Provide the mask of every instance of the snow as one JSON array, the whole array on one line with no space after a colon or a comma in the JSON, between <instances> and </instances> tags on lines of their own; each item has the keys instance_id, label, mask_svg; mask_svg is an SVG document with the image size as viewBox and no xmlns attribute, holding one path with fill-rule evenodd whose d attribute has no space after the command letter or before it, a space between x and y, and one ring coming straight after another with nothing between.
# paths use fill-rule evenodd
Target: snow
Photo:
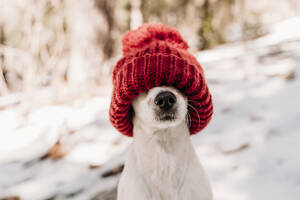
<instances>
[{"instance_id":1,"label":"snow","mask_svg":"<svg viewBox=\"0 0 300 200\"><path fill-rule=\"evenodd\" d=\"M199 53L199 60L205 68L208 81L214 98L215 112L213 119L209 125L202 133L193 137L193 141L203 164L210 175L214 189L215 199L237 199L241 200L264 199L280 200L284 199L295 200L300 198L300 159L299 155L300 149L299 143L300 123L300 96L298 92L300 88L300 52L300 31L295 29L300 22L300 18L282 24L290 24L283 29L279 29L272 34L244 44L227 45L211 51ZM225 153L238 148L247 144L247 148L234 153ZM269 38L273 39L280 35L284 36L270 42ZM290 33L292 29L298 32L297 36ZM294 74L294 79L287 78L289 74Z\"/></svg>"},{"instance_id":2,"label":"snow","mask_svg":"<svg viewBox=\"0 0 300 200\"><path fill-rule=\"evenodd\" d=\"M98 97L84 101L79 100L70 105L57 106L57 105L43 107L29 113L22 125L22 113L18 107L1 111L0 114L1 122L0 145L0 197L14 196L16 195L26 200L54 198L57 199L89 199L94 196L100 191L110 188L116 185L118 177L110 178L105 178L105 185L102 181L101 175L109 169L122 163L124 159L123 153L126 149L130 140L125 138L120 141L121 136L111 126L108 120L109 97ZM59 140L67 154L60 160L43 159L43 157L55 144ZM98 169L90 169L89 165L102 165L109 160L114 160L108 166L104 165ZM118 145L115 144L119 141Z\"/></svg>"},{"instance_id":3,"label":"snow","mask_svg":"<svg viewBox=\"0 0 300 200\"><path fill-rule=\"evenodd\" d=\"M224 45L212 50L197 53L196 56L204 68L208 83L213 96L215 110L212 121L205 130L191 138L199 157L211 180L214 192L215 200L263 200L267 199L278 200L286 199L293 200L298 200L300 196L300 133L300 57L300 34L299 30L300 16L275 25L270 34L252 41ZM11 105L6 109L0 109L0 199L9 196L18 196L25 200L40 200L44 199L67 200L87 200L95 198L100 192L112 190L116 186L119 176L101 177L105 172L123 163L127 148L132 139L120 135L110 124L108 118L109 96L103 96L84 100L80 100L64 105L50 105L34 109L24 115L22 104ZM57 159L43 157L59 140L64 157ZM90 165L100 166L95 168Z\"/></svg>"}]
</instances>

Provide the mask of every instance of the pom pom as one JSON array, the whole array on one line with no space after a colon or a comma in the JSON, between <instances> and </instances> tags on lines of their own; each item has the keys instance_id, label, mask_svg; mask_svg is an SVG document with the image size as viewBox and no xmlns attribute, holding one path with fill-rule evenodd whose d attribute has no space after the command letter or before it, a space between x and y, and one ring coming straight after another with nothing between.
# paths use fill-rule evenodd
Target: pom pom
<instances>
[{"instance_id":1,"label":"pom pom","mask_svg":"<svg viewBox=\"0 0 300 200\"><path fill-rule=\"evenodd\" d=\"M142 48L146 45L154 41L159 41L159 40L168 42L168 43L177 48L183 49L187 49L188 47L187 43L183 40L180 34L177 30L162 24L145 24L141 26L136 30L130 31L125 34L122 40L123 52L123 54L129 54L138 50Z\"/></svg>"}]
</instances>

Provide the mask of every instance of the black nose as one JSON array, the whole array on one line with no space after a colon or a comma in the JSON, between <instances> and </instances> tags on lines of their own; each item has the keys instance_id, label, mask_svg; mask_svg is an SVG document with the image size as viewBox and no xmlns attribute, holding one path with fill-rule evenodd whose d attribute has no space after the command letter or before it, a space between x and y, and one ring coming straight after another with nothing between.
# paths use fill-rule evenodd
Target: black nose
<instances>
[{"instance_id":1,"label":"black nose","mask_svg":"<svg viewBox=\"0 0 300 200\"><path fill-rule=\"evenodd\" d=\"M171 109L176 102L176 96L172 93L168 91L164 92L162 92L157 95L154 100L154 103L162 109L162 110L167 111Z\"/></svg>"}]
</instances>

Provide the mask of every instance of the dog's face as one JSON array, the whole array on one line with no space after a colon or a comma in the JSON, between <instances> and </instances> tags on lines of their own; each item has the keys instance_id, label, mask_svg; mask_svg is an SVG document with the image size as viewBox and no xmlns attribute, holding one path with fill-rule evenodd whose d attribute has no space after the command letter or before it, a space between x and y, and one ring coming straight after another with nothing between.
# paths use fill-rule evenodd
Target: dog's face
<instances>
[{"instance_id":1,"label":"dog's face","mask_svg":"<svg viewBox=\"0 0 300 200\"><path fill-rule=\"evenodd\" d=\"M187 98L175 88L167 86L160 87L155 87L149 90L138 95L133 102L132 105L134 112L134 117L136 118L145 125L151 127L162 128L166 128L178 125L180 123L186 120L187 112Z\"/></svg>"}]
</instances>

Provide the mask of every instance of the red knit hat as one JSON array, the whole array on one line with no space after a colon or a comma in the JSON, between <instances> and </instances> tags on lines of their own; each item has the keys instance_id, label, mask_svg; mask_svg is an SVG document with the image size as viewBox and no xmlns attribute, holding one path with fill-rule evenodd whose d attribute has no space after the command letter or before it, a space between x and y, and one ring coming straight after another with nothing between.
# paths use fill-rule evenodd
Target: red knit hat
<instances>
[{"instance_id":1,"label":"red knit hat","mask_svg":"<svg viewBox=\"0 0 300 200\"><path fill-rule=\"evenodd\" d=\"M204 128L210 120L213 113L213 108L211 96L205 80L202 68L195 58L188 51L188 45L182 38L180 34L177 30L161 24L144 24L136 30L130 31L124 35L122 42L123 48L123 56L118 62L113 71L113 91L109 114L112 125L123 134L131 137L133 128L131 112L131 103L138 94L157 86L172 86L176 88L187 96L189 105L188 109L191 119L190 134L195 134Z\"/></svg>"}]
</instances>

